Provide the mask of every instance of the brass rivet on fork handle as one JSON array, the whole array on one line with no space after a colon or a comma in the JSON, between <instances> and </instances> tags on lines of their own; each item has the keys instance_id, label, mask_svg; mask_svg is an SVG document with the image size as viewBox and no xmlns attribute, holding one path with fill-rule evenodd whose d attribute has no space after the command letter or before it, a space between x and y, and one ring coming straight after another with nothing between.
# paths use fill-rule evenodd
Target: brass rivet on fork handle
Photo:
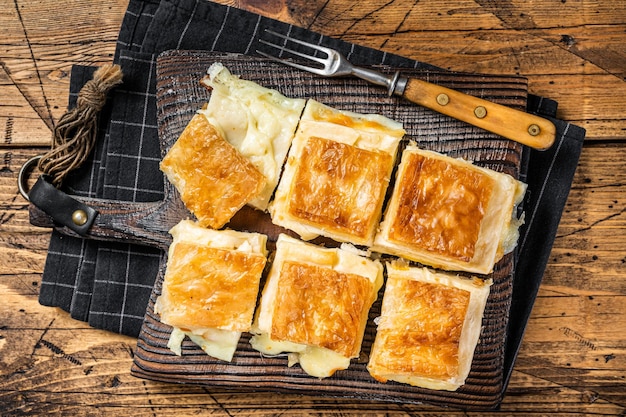
<instances>
[{"instance_id":1,"label":"brass rivet on fork handle","mask_svg":"<svg viewBox=\"0 0 626 417\"><path fill-rule=\"evenodd\" d=\"M531 124L528 128L528 133L532 136L536 136L540 134L541 132L541 130L539 126L535 124Z\"/></svg>"},{"instance_id":2,"label":"brass rivet on fork handle","mask_svg":"<svg viewBox=\"0 0 626 417\"><path fill-rule=\"evenodd\" d=\"M478 106L474 109L474 113L477 118L481 119L487 116L487 111L485 107L483 106Z\"/></svg>"},{"instance_id":3,"label":"brass rivet on fork handle","mask_svg":"<svg viewBox=\"0 0 626 417\"><path fill-rule=\"evenodd\" d=\"M449 102L449 96L443 93L442 93L438 95L437 95L436 99L437 103L443 106L447 105Z\"/></svg>"}]
</instances>

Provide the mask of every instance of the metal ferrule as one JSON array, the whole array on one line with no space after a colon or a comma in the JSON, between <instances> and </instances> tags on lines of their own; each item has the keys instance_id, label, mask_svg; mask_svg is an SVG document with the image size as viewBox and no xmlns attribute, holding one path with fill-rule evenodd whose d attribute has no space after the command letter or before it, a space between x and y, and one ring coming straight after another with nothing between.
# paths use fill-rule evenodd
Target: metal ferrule
<instances>
[{"instance_id":1,"label":"metal ferrule","mask_svg":"<svg viewBox=\"0 0 626 417\"><path fill-rule=\"evenodd\" d=\"M389 96L394 94L398 95L402 95L406 87L407 78L402 76L397 72L391 76L389 76L380 72L366 68L360 67L352 67L352 74L362 79L377 85L383 86L387 88Z\"/></svg>"},{"instance_id":2,"label":"metal ferrule","mask_svg":"<svg viewBox=\"0 0 626 417\"><path fill-rule=\"evenodd\" d=\"M401 76L399 72L396 72L393 77L391 83L388 88L388 92L389 96L396 95L402 96L404 93L408 82L408 78L404 76Z\"/></svg>"}]
</instances>

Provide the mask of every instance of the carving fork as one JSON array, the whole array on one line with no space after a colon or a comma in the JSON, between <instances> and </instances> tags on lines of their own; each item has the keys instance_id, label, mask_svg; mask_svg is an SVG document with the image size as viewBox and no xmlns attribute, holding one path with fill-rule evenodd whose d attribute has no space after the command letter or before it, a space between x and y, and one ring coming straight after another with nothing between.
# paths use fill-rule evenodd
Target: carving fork
<instances>
[{"instance_id":1,"label":"carving fork","mask_svg":"<svg viewBox=\"0 0 626 417\"><path fill-rule=\"evenodd\" d=\"M386 87L390 96L395 94L403 97L417 104L481 128L506 138L540 150L548 149L554 142L556 129L553 123L547 119L469 95L415 78L406 77L397 72L391 76L366 68L354 66L336 50L312 44L266 29L265 32L284 40L283 45L278 45L259 38L259 42L278 50L279 54L285 52L320 65L311 66L280 58L258 50L256 51L263 56L290 66L324 76L344 76L353 75L377 85ZM311 55L286 47L287 42L292 42L323 53L326 57Z\"/></svg>"}]
</instances>

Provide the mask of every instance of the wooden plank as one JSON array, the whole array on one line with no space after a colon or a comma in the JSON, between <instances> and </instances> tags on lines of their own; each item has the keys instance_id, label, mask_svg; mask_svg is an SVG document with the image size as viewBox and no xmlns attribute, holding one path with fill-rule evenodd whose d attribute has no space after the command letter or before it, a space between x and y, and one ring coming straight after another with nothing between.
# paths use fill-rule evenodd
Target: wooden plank
<instances>
[{"instance_id":1,"label":"wooden plank","mask_svg":"<svg viewBox=\"0 0 626 417\"><path fill-rule=\"evenodd\" d=\"M28 294L38 294L38 284L30 285L28 284L40 282L40 276L42 272L49 240L50 230L35 227L30 224L27 211L28 203L18 192L17 181L17 175L23 163L36 153L30 150L16 149L1 152L4 164L0 171L0 276L11 276L15 274L36 274L31 276L31 281L22 281L19 288L28 290ZM0 325L7 325L6 321L0 320ZM12 317L8 313L0 317ZM0 291L3 295L7 291ZM11 301L9 296L7 303ZM28 181L32 184L33 180Z\"/></svg>"},{"instance_id":2,"label":"wooden plank","mask_svg":"<svg viewBox=\"0 0 626 417\"><path fill-rule=\"evenodd\" d=\"M626 262L626 203L622 197L626 175L622 169L626 150L621 144L586 147L583 152L546 273L527 328L520 356L516 364L516 371L536 381L547 381L553 386L565 386L572 391L572 404L563 404L564 409L581 411L584 404L596 404L599 415L614 415L622 412L625 387L626 360L623 331L626 327L626 315L623 307L626 300L626 287L623 279ZM563 390L559 389L559 399L563 398ZM598 394L598 387L602 387L602 394ZM577 393L578 403L573 402Z\"/></svg>"},{"instance_id":3,"label":"wooden plank","mask_svg":"<svg viewBox=\"0 0 626 417\"><path fill-rule=\"evenodd\" d=\"M622 196L626 182L626 173L623 168L626 155L626 149L622 144L597 145L583 150L574 181L556 239L551 261L552 271L559 271L560 280L566 279L571 286L582 290L597 291L601 294L611 293L624 295L625 285L623 280L615 279L626 267L626 201ZM551 276L547 274L544 284L551 285ZM580 274L594 278L587 280L579 280Z\"/></svg>"},{"instance_id":4,"label":"wooden plank","mask_svg":"<svg viewBox=\"0 0 626 417\"><path fill-rule=\"evenodd\" d=\"M519 73L529 78L530 90L558 100L562 116L586 128L588 139L555 245L508 390L499 412L485 412L483 416L516 415L533 416L624 415L626 392L623 337L619 338L624 325L623 298L625 273L623 215L624 191L623 171L625 130L624 114L624 78L614 75L624 67L624 2L611 0L523 1L492 2L476 1L349 2L345 0L219 0L327 33L347 34L372 47L404 34L394 29L411 26L413 31L399 51L426 51L441 65L461 69L483 68L485 72L514 71L517 64L506 57L514 52L522 59ZM33 108L43 103L34 62L43 69L42 83L55 118L63 111L67 98L67 71L72 64L110 62L114 41L127 1L71 2L8 2L0 15L1 63L10 62L9 71L19 82L14 84L0 68L0 134L11 132L10 141L2 140L0 247L2 271L0 282L0 414L73 414L114 415L128 412L138 416L175 415L335 416L388 415L398 416L467 415L471 413L423 405L382 404L359 400L330 400L318 397L227 391L147 381L129 376L134 340L94 329L59 310L38 305L37 295L49 231L30 227L25 207L14 184L19 163L49 144L49 129ZM23 28L36 34L32 57ZM32 106L16 87L28 84ZM616 141L608 145L592 143L595 139ZM442 54L429 50L430 42L435 42ZM350 14L352 21L337 19ZM490 36L492 31L510 36ZM544 64L539 71L532 64Z\"/></svg>"},{"instance_id":5,"label":"wooden plank","mask_svg":"<svg viewBox=\"0 0 626 417\"><path fill-rule=\"evenodd\" d=\"M0 150L0 157L3 165L0 169L0 225L2 233L0 235L0 246L8 248L16 248L20 249L27 248L33 250L47 250L47 236L50 230L35 227L30 224L27 211L28 203L18 191L17 180L18 173L23 164L32 157L38 154L38 150L16 148L7 150ZM29 189L35 181L38 172L36 170L29 177L26 185ZM2 263L0 267L10 268L10 264Z\"/></svg>"},{"instance_id":6,"label":"wooden plank","mask_svg":"<svg viewBox=\"0 0 626 417\"><path fill-rule=\"evenodd\" d=\"M0 58L0 81L2 101L0 108L0 131L3 139L0 143L0 147L22 145L49 146L51 142L51 131L55 122L66 110L71 66L75 64L92 64L99 65L110 62L115 47L115 43L127 1L117 0L113 3L93 3L70 0L61 7L52 2L32 2L26 8L16 3L7 4L0 16L0 37L3 41L3 49ZM67 10L72 10L72 24L68 24ZM94 28L98 29L94 38Z\"/></svg>"},{"instance_id":7,"label":"wooden plank","mask_svg":"<svg viewBox=\"0 0 626 417\"><path fill-rule=\"evenodd\" d=\"M28 96L28 93L18 87L15 80L7 72L6 66L3 63L0 67L0 82L2 86L2 105L0 105L0 134L2 139L0 143L0 147L10 147L24 145L50 145L51 141L51 133L50 126L48 126L33 107L38 105Z\"/></svg>"},{"instance_id":8,"label":"wooden plank","mask_svg":"<svg viewBox=\"0 0 626 417\"><path fill-rule=\"evenodd\" d=\"M565 75L557 76L549 74L529 78L529 88L541 95L552 98L558 102L558 116L588 130L585 141L602 140L623 140L626 136L626 99L626 82L610 74L591 74ZM599 97L595 100L585 99L581 97ZM614 117L608 116L612 114L616 115Z\"/></svg>"},{"instance_id":9,"label":"wooden plank","mask_svg":"<svg viewBox=\"0 0 626 417\"><path fill-rule=\"evenodd\" d=\"M373 4L356 8L344 2L292 4L275 1L264 4L237 4L257 12L274 16L350 41L395 52L456 71L520 74L529 78L530 91L559 101L563 117L588 129L587 139L613 139L624 135L624 99L626 89L623 79L625 68L624 36L621 24L624 20L624 8L615 7L615 1L591 5L577 0L551 5L516 2L501 10L467 1L449 5L436 2L409 2L382 7ZM3 97L10 97L12 111L0 105L0 132L4 132L4 142L46 145L51 142L46 130L66 109L69 70L72 64L100 64L110 62L125 3L121 0L112 8L108 4L90 5L75 0L68 6L78 23L69 30L61 18L52 18L59 10L45 3L35 3L19 13L12 7L0 19L0 34L7 44L2 59L6 83L16 86L3 91ZM590 74L615 76L592 82L602 91L604 99L581 107L583 89L562 88L564 86L593 84L585 81ZM554 27L548 7L558 7L563 16L564 27ZM99 27L97 40L93 35L93 27ZM396 28L398 20L404 22L402 27ZM36 64L32 59L33 53L38 57ZM525 18L512 18L517 14Z\"/></svg>"}]
</instances>

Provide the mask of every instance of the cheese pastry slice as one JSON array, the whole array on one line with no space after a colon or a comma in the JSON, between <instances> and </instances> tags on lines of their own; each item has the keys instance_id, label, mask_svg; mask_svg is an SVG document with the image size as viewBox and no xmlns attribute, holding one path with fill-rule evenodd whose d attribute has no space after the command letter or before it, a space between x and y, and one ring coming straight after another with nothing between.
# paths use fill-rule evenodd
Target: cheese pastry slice
<instances>
[{"instance_id":1,"label":"cheese pastry slice","mask_svg":"<svg viewBox=\"0 0 626 417\"><path fill-rule=\"evenodd\" d=\"M505 254L513 250L517 242L519 234L518 229L523 222L515 217L517 205L521 202L527 185L506 174L477 166L465 160L451 158L435 152L420 149L410 144L403 152L392 195L373 245L372 250L395 255L441 269L465 271L486 274L492 272L495 264Z\"/></svg>"},{"instance_id":2,"label":"cheese pastry slice","mask_svg":"<svg viewBox=\"0 0 626 417\"><path fill-rule=\"evenodd\" d=\"M380 262L371 260L359 254L354 248L336 249L322 248L281 234L277 242L276 255L270 270L253 326L251 344L253 348L267 355L274 355L284 352L290 352L290 364L299 363L302 369L310 375L322 378L331 376L335 371L348 368L351 359L359 356L369 310L382 284L383 268Z\"/></svg>"},{"instance_id":3,"label":"cheese pastry slice","mask_svg":"<svg viewBox=\"0 0 626 417\"><path fill-rule=\"evenodd\" d=\"M227 223L237 211L262 191L266 183L265 177L231 145L226 141L218 130L201 114L196 114L160 163L160 168L178 191L184 204L196 217L201 226L218 229Z\"/></svg>"},{"instance_id":4,"label":"cheese pastry slice","mask_svg":"<svg viewBox=\"0 0 626 417\"><path fill-rule=\"evenodd\" d=\"M269 210L274 223L295 231L306 241L321 235L338 241L367 246L371 244L381 215L383 202L394 165L397 147L405 132L399 123L379 115L366 115L337 110L310 99L305 109L284 168L284 172Z\"/></svg>"},{"instance_id":5,"label":"cheese pastry slice","mask_svg":"<svg viewBox=\"0 0 626 417\"><path fill-rule=\"evenodd\" d=\"M222 63L213 63L208 71L208 75L200 82L212 90L208 105L201 111L221 132L227 141L232 145L264 175L266 182L259 195L255 197L247 204L260 210L265 210L278 183L281 170L305 104L305 100L288 98L274 90L263 87L254 82L242 79L232 74Z\"/></svg>"},{"instance_id":6,"label":"cheese pastry slice","mask_svg":"<svg viewBox=\"0 0 626 417\"><path fill-rule=\"evenodd\" d=\"M371 375L380 382L394 381L431 389L453 391L463 385L470 371L474 353L479 338L484 309L490 290L491 280L469 279L447 273L433 271L426 268L410 267L403 262L397 261L387 265L387 279L380 316L377 320L377 332L367 368Z\"/></svg>"},{"instance_id":7,"label":"cheese pastry slice","mask_svg":"<svg viewBox=\"0 0 626 417\"><path fill-rule=\"evenodd\" d=\"M168 260L161 293L155 303L155 312L159 314L162 322L175 328L168 346L176 353L181 354L180 345L185 335L198 345L209 355L225 361L231 361L241 334L250 330L259 289L259 282L266 263L266 236L262 234L206 229L189 220L183 220L171 229L173 240L168 252Z\"/></svg>"}]
</instances>

